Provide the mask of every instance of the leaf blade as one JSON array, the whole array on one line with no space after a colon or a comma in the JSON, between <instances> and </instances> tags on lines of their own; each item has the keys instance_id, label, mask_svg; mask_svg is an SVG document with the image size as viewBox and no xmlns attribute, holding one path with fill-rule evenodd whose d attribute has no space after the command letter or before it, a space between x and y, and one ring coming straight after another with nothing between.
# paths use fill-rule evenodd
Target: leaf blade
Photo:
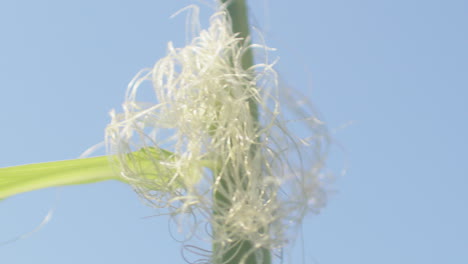
<instances>
[{"instance_id":1,"label":"leaf blade","mask_svg":"<svg viewBox=\"0 0 468 264\"><path fill-rule=\"evenodd\" d=\"M20 193L46 188L70 185L74 185L92 183L108 180L115 180L124 181L111 167L108 156L100 156L98 157L58 161L52 162L39 163L0 168L0 200Z\"/></svg>"}]
</instances>

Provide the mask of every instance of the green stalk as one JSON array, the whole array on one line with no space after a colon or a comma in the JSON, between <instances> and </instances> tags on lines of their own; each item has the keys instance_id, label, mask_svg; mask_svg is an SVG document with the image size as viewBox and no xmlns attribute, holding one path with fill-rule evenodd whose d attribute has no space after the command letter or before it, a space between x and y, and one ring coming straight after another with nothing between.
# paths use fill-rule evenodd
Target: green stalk
<instances>
[{"instance_id":1,"label":"green stalk","mask_svg":"<svg viewBox=\"0 0 468 264\"><path fill-rule=\"evenodd\" d=\"M249 38L250 34L248 18L248 13L246 4L245 0L233 0L227 8L227 10L231 18L232 24L232 28L233 32L238 34L238 36L244 39ZM254 63L253 51L249 48L242 58L242 65L243 69L247 69L251 67ZM254 101L250 99L249 104L251 114L254 120L258 120L258 107ZM230 0L222 0L223 4ZM248 42L244 44L249 44Z\"/></svg>"},{"instance_id":2,"label":"green stalk","mask_svg":"<svg viewBox=\"0 0 468 264\"><path fill-rule=\"evenodd\" d=\"M255 241L241 240L236 240L233 236L237 235L232 233L233 241L225 245L213 244L213 250L217 256L216 251L224 249L221 258L217 264L238 264L244 261L243 264L271 264L271 255L268 249L261 248L256 250L254 247ZM228 192L221 193L220 191L215 191L214 196L214 215L222 215L228 213L232 205L230 201L230 196L229 189L232 193L237 189L247 189L249 184L246 180L241 180L241 186L232 186L231 173L226 173L220 180L221 189ZM247 6L244 0L233 0L227 8L227 10L231 18L233 32L236 33L246 41L250 41L249 36L250 36L249 29ZM250 48L244 55L242 59L242 66L245 70L249 68L253 65L254 61L252 50ZM258 122L258 106L254 100L250 98L249 103L250 112L254 121ZM264 256L262 262L257 261L256 255ZM250 151L252 159L256 151L255 146ZM222 0L223 4L229 0ZM259 232L264 232L267 230L259 230ZM244 169L238 168L242 171ZM243 43L247 45L248 43Z\"/></svg>"}]
</instances>

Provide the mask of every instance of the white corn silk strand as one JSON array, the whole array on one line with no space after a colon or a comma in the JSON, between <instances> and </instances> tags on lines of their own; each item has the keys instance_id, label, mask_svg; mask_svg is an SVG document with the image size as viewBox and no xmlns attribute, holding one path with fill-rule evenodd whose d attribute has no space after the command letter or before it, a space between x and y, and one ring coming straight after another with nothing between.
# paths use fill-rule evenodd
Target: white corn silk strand
<instances>
[{"instance_id":1,"label":"white corn silk strand","mask_svg":"<svg viewBox=\"0 0 468 264\"><path fill-rule=\"evenodd\" d=\"M291 122L283 121L282 107L278 98L278 80L272 62L266 60L247 69L242 69L241 58L249 48L266 56L271 49L263 44L248 44L233 33L227 12L223 8L211 17L209 29L201 30L184 48L174 48L172 43L168 43L167 56L161 59L150 69L144 69L130 82L122 113L111 112L112 120L106 131L106 143L111 154L116 154L115 166L145 201L156 208L165 208L171 215L197 214L193 229L209 223L214 231L206 237L221 247L237 240L254 242L254 247L274 250L281 249L290 240L290 233L308 211L320 209L324 204L325 196L321 186L320 178L327 138L323 124L316 118L297 117ZM154 175L143 174L137 161L141 158L129 159L129 152L153 146L146 156L154 167ZM214 207L213 196L214 192L224 193L229 201L229 211L222 214L213 214ZM157 103L142 102L136 99L145 82L151 82ZM249 110L249 101L254 101L259 106L258 120L254 120ZM298 123L302 124L300 130L309 132L306 138L295 137L291 129L299 128ZM160 149L171 151L171 155L153 155ZM224 186L220 186L219 180L227 175L230 182ZM301 111L301 106L293 105L291 113ZM220 256L212 255L211 260L218 260ZM214 254L223 254L222 249ZM231 186L245 186L238 189Z\"/></svg>"}]
</instances>

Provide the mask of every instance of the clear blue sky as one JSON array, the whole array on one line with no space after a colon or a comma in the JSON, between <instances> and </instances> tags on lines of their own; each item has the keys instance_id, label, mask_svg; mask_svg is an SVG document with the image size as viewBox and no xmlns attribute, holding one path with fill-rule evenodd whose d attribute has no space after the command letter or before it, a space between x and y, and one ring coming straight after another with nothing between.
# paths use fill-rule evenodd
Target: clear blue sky
<instances>
[{"instance_id":1,"label":"clear blue sky","mask_svg":"<svg viewBox=\"0 0 468 264\"><path fill-rule=\"evenodd\" d=\"M276 48L280 61L278 69L286 82L311 98L333 131L336 143L332 153L331 168L339 173L343 158L347 160L347 174L337 179L328 205L321 214L309 216L304 223L305 263L336 264L413 264L468 263L468 154L468 103L468 2L463 0L381 0L289 1L250 0L251 12L260 27L265 31L268 44ZM67 1L1 0L0 5L0 121L2 125L0 141L0 166L75 158L88 147L102 140L110 109L120 107L127 84L138 70L151 65L165 54L167 42L173 40L178 47L184 43L184 17L169 19L171 14L191 2L184 0L163 1L151 0L114 1L79 0ZM110 182L91 185L61 188L57 204L55 188L17 196L0 203L0 242L34 229L50 208L57 205L53 220L40 231L25 239L0 247L1 262L10 264L147 263L183 263L179 246L169 237L166 217L144 218L156 213L141 203L128 186ZM206 9L202 17L205 25L209 14ZM296 253L294 263L302 263Z\"/></svg>"}]
</instances>

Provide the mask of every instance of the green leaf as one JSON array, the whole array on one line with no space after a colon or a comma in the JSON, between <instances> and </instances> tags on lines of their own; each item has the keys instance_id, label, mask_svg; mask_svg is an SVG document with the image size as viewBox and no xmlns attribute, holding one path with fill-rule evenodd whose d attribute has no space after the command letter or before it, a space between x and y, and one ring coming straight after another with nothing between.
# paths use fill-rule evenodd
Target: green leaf
<instances>
[{"instance_id":1,"label":"green leaf","mask_svg":"<svg viewBox=\"0 0 468 264\"><path fill-rule=\"evenodd\" d=\"M92 183L109 180L117 180L125 182L124 178L119 176L117 171L112 168L109 155L97 157L49 162L16 166L3 168L0 168L0 199L2 199L21 193L49 187L84 184ZM172 156L172 153L164 150L157 150L154 148L145 148L129 154L129 158L136 159L141 165L145 165L146 163L153 162L159 158L166 158ZM153 158L152 162L147 160L149 152ZM151 169L151 166L141 166L144 168ZM152 171L152 174L157 175L157 172Z\"/></svg>"},{"instance_id":2,"label":"green leaf","mask_svg":"<svg viewBox=\"0 0 468 264\"><path fill-rule=\"evenodd\" d=\"M0 169L0 199L21 193L44 188L59 186L92 183L107 180L122 180L111 167L107 156L59 161L9 167Z\"/></svg>"}]
</instances>

